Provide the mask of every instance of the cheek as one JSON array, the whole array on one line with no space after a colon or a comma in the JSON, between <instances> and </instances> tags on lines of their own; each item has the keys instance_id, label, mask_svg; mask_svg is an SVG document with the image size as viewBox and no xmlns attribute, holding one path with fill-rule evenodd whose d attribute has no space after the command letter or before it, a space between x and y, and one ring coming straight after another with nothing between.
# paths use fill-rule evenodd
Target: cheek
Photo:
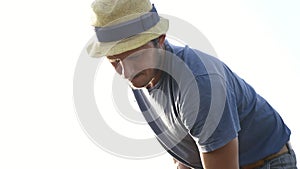
<instances>
[{"instance_id":1,"label":"cheek","mask_svg":"<svg viewBox=\"0 0 300 169\"><path fill-rule=\"evenodd\" d=\"M141 69L145 70L150 69L154 69L159 68L160 63L158 57L152 56L148 56L150 57L144 58L144 59L139 61L138 67Z\"/></svg>"}]
</instances>

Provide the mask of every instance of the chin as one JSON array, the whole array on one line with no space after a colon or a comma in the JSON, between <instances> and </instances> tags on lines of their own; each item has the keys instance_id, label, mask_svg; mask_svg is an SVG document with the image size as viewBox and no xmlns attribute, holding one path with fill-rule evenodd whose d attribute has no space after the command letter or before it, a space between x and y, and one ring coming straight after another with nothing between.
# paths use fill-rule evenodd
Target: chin
<instances>
[{"instance_id":1,"label":"chin","mask_svg":"<svg viewBox=\"0 0 300 169\"><path fill-rule=\"evenodd\" d=\"M129 80L129 85L130 83L131 88L135 89L139 89L147 87L149 85L150 81L147 77L146 79L143 75L139 75L137 76L130 81Z\"/></svg>"},{"instance_id":2,"label":"chin","mask_svg":"<svg viewBox=\"0 0 300 169\"><path fill-rule=\"evenodd\" d=\"M149 84L148 80L147 82L143 81L145 82L141 81L138 81L138 79L134 79L133 81L129 82L129 83L131 87L131 88L135 89L139 89L147 87Z\"/></svg>"},{"instance_id":3,"label":"chin","mask_svg":"<svg viewBox=\"0 0 300 169\"><path fill-rule=\"evenodd\" d=\"M148 85L146 84L144 85L140 84L134 84L131 82L129 83L131 88L134 89L139 89L144 88Z\"/></svg>"}]
</instances>

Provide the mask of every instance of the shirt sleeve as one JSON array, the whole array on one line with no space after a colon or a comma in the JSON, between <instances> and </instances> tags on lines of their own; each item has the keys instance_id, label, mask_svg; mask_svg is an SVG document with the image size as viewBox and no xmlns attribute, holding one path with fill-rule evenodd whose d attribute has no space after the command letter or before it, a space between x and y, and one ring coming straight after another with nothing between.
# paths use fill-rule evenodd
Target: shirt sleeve
<instances>
[{"instance_id":1,"label":"shirt sleeve","mask_svg":"<svg viewBox=\"0 0 300 169\"><path fill-rule=\"evenodd\" d=\"M191 88L187 88L181 92L181 96L180 117L183 123L187 128L194 139L197 143L202 152L210 152L215 150L223 146L227 143L233 139L238 136L238 132L240 128L237 106L235 97L234 92L223 77L218 74L207 74L207 75L196 76L197 87L198 85L198 91L191 91L190 92ZM190 109L190 107L195 107L195 103L198 110ZM195 101L194 97L195 98L199 98L199 100Z\"/></svg>"}]
</instances>

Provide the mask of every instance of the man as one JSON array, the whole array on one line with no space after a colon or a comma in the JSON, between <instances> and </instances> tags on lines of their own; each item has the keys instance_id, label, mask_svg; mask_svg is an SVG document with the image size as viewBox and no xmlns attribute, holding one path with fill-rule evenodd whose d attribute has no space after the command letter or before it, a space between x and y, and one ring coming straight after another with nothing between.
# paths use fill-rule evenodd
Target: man
<instances>
[{"instance_id":1,"label":"man","mask_svg":"<svg viewBox=\"0 0 300 169\"><path fill-rule=\"evenodd\" d=\"M289 142L291 132L280 116L263 97L256 93L251 86L228 68L223 62L202 52L187 46L183 47L171 45L166 39L166 35L168 28L168 20L159 16L154 6L147 0L96 0L92 6L95 13L95 20L94 24L98 42L91 43L87 50L92 57L100 57L105 56L120 75L127 79L132 89L142 113L163 147L173 156L178 168L234 169L243 168L274 168L279 166L283 168L296 168L296 158ZM140 88L146 88L150 97L149 100Z\"/></svg>"}]
</instances>

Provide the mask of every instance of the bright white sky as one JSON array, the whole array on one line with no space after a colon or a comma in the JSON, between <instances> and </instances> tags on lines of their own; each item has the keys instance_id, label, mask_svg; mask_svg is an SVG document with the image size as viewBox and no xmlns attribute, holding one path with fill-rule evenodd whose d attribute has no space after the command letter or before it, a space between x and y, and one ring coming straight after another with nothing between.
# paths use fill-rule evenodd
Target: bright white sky
<instances>
[{"instance_id":1,"label":"bright white sky","mask_svg":"<svg viewBox=\"0 0 300 169\"><path fill-rule=\"evenodd\" d=\"M132 168L172 168L172 159L166 154L155 158L143 160L132 160L116 157L104 151L95 145L84 133L77 119L73 102L73 76L77 60L83 48L94 33L90 23L90 8L91 0L72 1L68 0L55 0L49 1L33 0L23 1L0 1L0 43L1 47L0 68L0 134L0 168L12 169L23 168L52 168ZM299 47L300 31L300 1L296 0L281 1L277 0L262 1L256 0L241 1L233 0L225 1L217 0L203 1L187 0L183 1L175 0L153 0L159 13L166 14L178 17L197 27L212 44L219 57L248 82L278 110L292 131L292 143L296 152L300 155L300 146L297 142L300 138L299 123L296 119L299 111L300 81L300 51ZM122 134L132 137L140 137L141 135L132 133L142 133L146 126L132 124L118 116L119 123L127 124L123 130L112 123L112 128ZM126 133L126 129L132 129L133 132ZM99 84L99 79L96 79L95 84ZM98 94L95 99L100 99ZM146 133L144 137L150 137ZM107 104L111 104L108 99Z\"/></svg>"}]
</instances>

